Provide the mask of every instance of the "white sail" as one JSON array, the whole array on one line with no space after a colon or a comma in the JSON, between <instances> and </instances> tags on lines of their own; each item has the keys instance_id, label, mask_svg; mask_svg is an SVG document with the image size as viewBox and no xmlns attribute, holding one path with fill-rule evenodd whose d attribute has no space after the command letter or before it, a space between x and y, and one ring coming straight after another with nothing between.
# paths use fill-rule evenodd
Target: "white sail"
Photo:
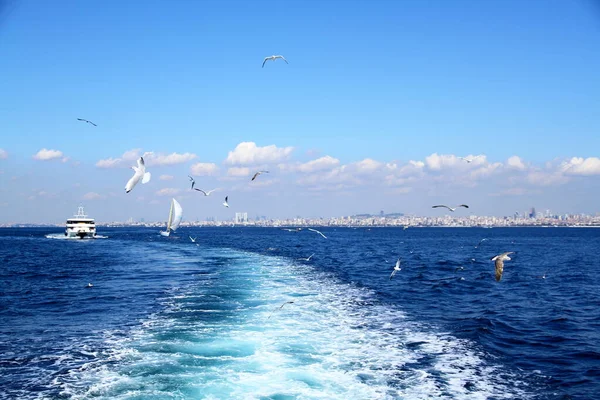
<instances>
[{"instance_id":1,"label":"white sail","mask_svg":"<svg viewBox=\"0 0 600 400\"><path fill-rule=\"evenodd\" d=\"M174 208L172 208L173 212L173 216L172 221L169 228L174 231L178 228L181 222L183 214L183 212L182 208L178 202L174 199L172 199Z\"/></svg>"}]
</instances>

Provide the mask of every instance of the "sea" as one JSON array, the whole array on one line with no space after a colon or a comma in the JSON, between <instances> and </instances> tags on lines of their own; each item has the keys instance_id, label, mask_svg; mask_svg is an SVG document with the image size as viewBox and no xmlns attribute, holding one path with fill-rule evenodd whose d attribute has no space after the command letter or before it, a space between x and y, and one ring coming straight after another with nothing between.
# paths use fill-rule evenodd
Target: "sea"
<instances>
[{"instance_id":1,"label":"sea","mask_svg":"<svg viewBox=\"0 0 600 400\"><path fill-rule=\"evenodd\" d=\"M324 227L318 228L327 238L305 228L299 231L235 226L227 228L182 227L169 237L161 237L157 228L97 228L103 238L94 240L61 240L62 228L0 228L0 399L556 399L600 399L600 228L358 228ZM502 281L495 281L493 255L509 251L515 252L505 264ZM389 279L399 257L402 269Z\"/></svg>"}]
</instances>

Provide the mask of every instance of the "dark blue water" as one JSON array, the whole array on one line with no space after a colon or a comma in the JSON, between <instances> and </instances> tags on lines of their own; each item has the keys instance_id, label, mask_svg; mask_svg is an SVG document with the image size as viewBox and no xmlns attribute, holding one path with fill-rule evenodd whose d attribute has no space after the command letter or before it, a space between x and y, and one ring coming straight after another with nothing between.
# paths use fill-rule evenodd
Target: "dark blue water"
<instances>
[{"instance_id":1,"label":"dark blue water","mask_svg":"<svg viewBox=\"0 0 600 400\"><path fill-rule=\"evenodd\" d=\"M378 229L322 228L328 240L310 231L288 232L273 228L182 228L174 237L162 238L155 229L104 229L98 231L109 238L92 241L71 241L44 238L49 229L0 229L0 398L265 398L341 398L594 399L600 398L600 284L597 278L600 230L544 228L477 229L443 228ZM492 255L513 250L512 260L506 262L502 282L495 282ZM389 276L398 257L402 258L402 270L390 281ZM298 260L315 253L309 262ZM196 246L187 236L198 237ZM483 236L490 239L475 247Z\"/></svg>"}]
</instances>

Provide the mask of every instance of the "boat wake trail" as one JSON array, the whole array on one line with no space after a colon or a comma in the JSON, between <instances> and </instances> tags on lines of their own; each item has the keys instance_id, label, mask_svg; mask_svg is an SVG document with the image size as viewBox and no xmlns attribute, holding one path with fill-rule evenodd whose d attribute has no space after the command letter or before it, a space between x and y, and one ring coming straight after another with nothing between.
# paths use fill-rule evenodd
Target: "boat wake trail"
<instances>
[{"instance_id":1,"label":"boat wake trail","mask_svg":"<svg viewBox=\"0 0 600 400\"><path fill-rule=\"evenodd\" d=\"M411 319L396 306L380 303L372 291L339 281L335 276L286 259L223 249L205 250L202 256L212 258L214 267L195 274L193 283L169 291L162 300L163 310L146 319L141 327L125 336L106 332L106 349L94 361L55 378L62 395L74 398L205 398L209 399L236 398L386 399L391 398L422 399L441 399L534 398L519 376L493 361L475 344Z\"/></svg>"}]
</instances>

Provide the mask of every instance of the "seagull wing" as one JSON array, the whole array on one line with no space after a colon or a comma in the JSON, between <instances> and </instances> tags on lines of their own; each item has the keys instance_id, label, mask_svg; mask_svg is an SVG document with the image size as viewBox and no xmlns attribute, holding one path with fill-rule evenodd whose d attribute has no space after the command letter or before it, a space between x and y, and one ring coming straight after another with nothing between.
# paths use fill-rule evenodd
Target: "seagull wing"
<instances>
[{"instance_id":1,"label":"seagull wing","mask_svg":"<svg viewBox=\"0 0 600 400\"><path fill-rule=\"evenodd\" d=\"M143 158L144 157L140 157L137 162L138 166L138 168L145 170L145 162Z\"/></svg>"},{"instance_id":2,"label":"seagull wing","mask_svg":"<svg viewBox=\"0 0 600 400\"><path fill-rule=\"evenodd\" d=\"M450 210L450 211L454 211L453 209L448 206L444 205L434 205L436 206L432 206L432 208L446 208Z\"/></svg>"},{"instance_id":3,"label":"seagull wing","mask_svg":"<svg viewBox=\"0 0 600 400\"><path fill-rule=\"evenodd\" d=\"M252 181L254 181L259 174L260 176L260 172L256 172L258 173L255 173L251 180Z\"/></svg>"},{"instance_id":4,"label":"seagull wing","mask_svg":"<svg viewBox=\"0 0 600 400\"><path fill-rule=\"evenodd\" d=\"M460 207L469 208L469 206L465 204L461 204L456 207L456 208Z\"/></svg>"},{"instance_id":5,"label":"seagull wing","mask_svg":"<svg viewBox=\"0 0 600 400\"><path fill-rule=\"evenodd\" d=\"M286 62L286 64L289 64L289 62L282 56L278 56Z\"/></svg>"},{"instance_id":6,"label":"seagull wing","mask_svg":"<svg viewBox=\"0 0 600 400\"><path fill-rule=\"evenodd\" d=\"M206 196L207 196L206 192L201 189L195 188L193 189L200 192L201 192Z\"/></svg>"},{"instance_id":7,"label":"seagull wing","mask_svg":"<svg viewBox=\"0 0 600 400\"><path fill-rule=\"evenodd\" d=\"M88 122L94 126L98 126L96 124L90 121L86 121Z\"/></svg>"},{"instance_id":8,"label":"seagull wing","mask_svg":"<svg viewBox=\"0 0 600 400\"><path fill-rule=\"evenodd\" d=\"M226 202L228 202L228 196L226 196L225 201Z\"/></svg>"},{"instance_id":9,"label":"seagull wing","mask_svg":"<svg viewBox=\"0 0 600 400\"><path fill-rule=\"evenodd\" d=\"M262 66L264 69L264 66L266 62L269 58L270 57L265 57L264 61L263 62Z\"/></svg>"},{"instance_id":10,"label":"seagull wing","mask_svg":"<svg viewBox=\"0 0 600 400\"><path fill-rule=\"evenodd\" d=\"M307 229L310 231L311 231L315 232L319 234L324 238L327 239L327 238L324 234L317 230L310 228Z\"/></svg>"}]
</instances>

